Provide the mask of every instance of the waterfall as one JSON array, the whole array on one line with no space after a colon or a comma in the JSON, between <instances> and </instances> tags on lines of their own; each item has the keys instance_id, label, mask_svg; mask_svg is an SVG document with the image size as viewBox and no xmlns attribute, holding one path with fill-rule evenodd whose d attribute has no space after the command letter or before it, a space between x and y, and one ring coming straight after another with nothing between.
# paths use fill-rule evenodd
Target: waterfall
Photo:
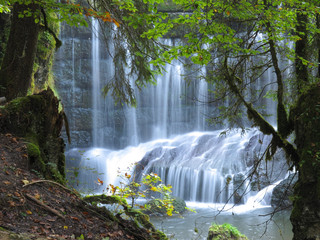
<instances>
[{"instance_id":1,"label":"waterfall","mask_svg":"<svg viewBox=\"0 0 320 240\"><path fill-rule=\"evenodd\" d=\"M211 203L223 203L227 202L244 203L250 200L250 189L256 192L284 177L287 169L283 156L277 157L273 164L262 162L260 167L261 175L253 177L251 183L246 179L252 171L254 165L261 156L270 141L270 137L265 137L255 128L242 135L240 130L221 135L222 130L207 124L206 117L219 110L213 105L206 104L214 87L200 77L207 74L206 66L200 69L188 68L181 62L176 60L165 66L165 72L157 77L157 84L148 86L140 91L134 87L134 79L130 79L137 97L137 107L133 108L114 104L112 97L102 98L102 86L116 74L112 59L115 51L111 37L107 51L99 37L99 23L92 19L92 32L76 32L74 38L64 40L65 45L58 52L55 64L55 71L59 93L65 106L65 111L72 123L71 128L72 144L66 154L69 179L75 180L74 186L86 192L104 192L107 184L119 184L120 180L117 176L127 172L134 173L137 181L144 174L152 172L157 173L165 183L173 186L173 194L188 201ZM268 84L268 90L272 90L273 73L271 68L258 79L257 88ZM275 112L267 112L277 104L270 99L263 99L258 103L267 105L266 113L273 114L269 119L275 119ZM273 166L276 174L271 175L265 171ZM166 39L164 44L173 45L172 39ZM143 166L143 170L134 169L135 164ZM105 183L99 185L98 178ZM248 99L255 97L248 94ZM87 53L88 47L92 52Z\"/></svg>"},{"instance_id":2,"label":"waterfall","mask_svg":"<svg viewBox=\"0 0 320 240\"><path fill-rule=\"evenodd\" d=\"M103 142L102 140L102 136L100 131L100 127L99 112L101 108L101 100L100 102L102 91L101 93L100 82L100 54L99 27L99 23L97 19L92 19L92 107L93 111L92 122L92 132L93 146L101 146L99 145Z\"/></svg>"},{"instance_id":3,"label":"waterfall","mask_svg":"<svg viewBox=\"0 0 320 240\"><path fill-rule=\"evenodd\" d=\"M115 151L99 149L95 148L87 149L81 154L74 150L67 152L67 158L77 159L77 168L86 168L90 166L92 173L89 171L81 171L79 177L79 182L86 182L85 186L92 186L86 191L98 188L94 185L97 178L102 179L105 183L118 184L122 178L117 176L127 173L135 177L134 181L139 181L143 175L152 172L158 174L164 183L171 185L173 190L172 194L188 201L214 203L239 202L240 198L245 203L251 195L249 193L250 188L246 179L254 162L257 158L261 157L271 139L262 135L258 130L252 130L244 135L237 131L230 133L228 136L220 135L220 131L206 132L193 132L168 139L160 139ZM270 168L271 164L263 170L261 170L261 175L259 180L263 181L262 177L271 184L284 177L287 171L283 166L285 162L275 160L273 168L273 175L267 172L266 169ZM239 199L235 199L234 190L240 195ZM239 173L244 177L239 179ZM89 179L92 183L86 183ZM103 191L100 187L98 192Z\"/></svg>"}]
</instances>

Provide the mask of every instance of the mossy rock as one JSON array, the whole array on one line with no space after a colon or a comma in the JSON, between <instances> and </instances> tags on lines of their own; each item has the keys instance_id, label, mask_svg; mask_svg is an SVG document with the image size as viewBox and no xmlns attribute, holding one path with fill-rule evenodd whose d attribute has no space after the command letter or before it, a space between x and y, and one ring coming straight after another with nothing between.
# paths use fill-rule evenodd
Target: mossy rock
<instances>
[{"instance_id":1,"label":"mossy rock","mask_svg":"<svg viewBox=\"0 0 320 240\"><path fill-rule=\"evenodd\" d=\"M240 233L238 229L230 224L216 225L218 224L212 224L210 228L209 227L209 232L207 240L248 240L248 238L244 235Z\"/></svg>"}]
</instances>

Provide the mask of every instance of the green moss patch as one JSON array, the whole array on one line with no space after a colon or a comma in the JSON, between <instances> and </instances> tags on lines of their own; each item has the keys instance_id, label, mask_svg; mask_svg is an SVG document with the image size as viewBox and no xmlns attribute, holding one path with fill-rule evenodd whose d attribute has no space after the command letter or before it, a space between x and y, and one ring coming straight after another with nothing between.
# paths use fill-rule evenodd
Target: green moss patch
<instances>
[{"instance_id":1,"label":"green moss patch","mask_svg":"<svg viewBox=\"0 0 320 240\"><path fill-rule=\"evenodd\" d=\"M248 240L248 238L244 235L240 233L238 229L230 224L224 223L226 224L221 225L213 224L209 229L209 234L207 239L210 240Z\"/></svg>"}]
</instances>

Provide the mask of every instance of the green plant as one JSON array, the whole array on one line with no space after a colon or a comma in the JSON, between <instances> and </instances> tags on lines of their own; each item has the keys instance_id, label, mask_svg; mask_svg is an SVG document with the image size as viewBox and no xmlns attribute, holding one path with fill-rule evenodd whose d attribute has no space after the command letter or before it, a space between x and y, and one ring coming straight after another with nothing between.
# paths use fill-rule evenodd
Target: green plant
<instances>
[{"instance_id":1,"label":"green plant","mask_svg":"<svg viewBox=\"0 0 320 240\"><path fill-rule=\"evenodd\" d=\"M171 190L172 186L163 184L161 178L157 174L153 173L148 174L144 175L140 183L134 181L134 177L132 178L130 174L126 173L119 176L126 181L121 181L119 186L115 186L111 184L107 187L107 191L109 191L112 195L117 196L123 199L131 199L131 207L137 207L143 210L151 210L152 206L147 203L143 205L135 203L139 197L144 198L150 197L154 199L153 194L161 195L161 198L157 198L155 202L159 208L163 208L167 215L171 216L174 212L174 208L173 203L174 199L171 195Z\"/></svg>"}]
</instances>

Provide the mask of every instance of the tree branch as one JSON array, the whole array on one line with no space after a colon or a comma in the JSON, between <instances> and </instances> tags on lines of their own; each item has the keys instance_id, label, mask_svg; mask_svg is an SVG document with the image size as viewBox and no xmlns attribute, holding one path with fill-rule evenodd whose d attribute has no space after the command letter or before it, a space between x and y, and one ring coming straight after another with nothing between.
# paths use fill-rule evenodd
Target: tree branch
<instances>
[{"instance_id":1,"label":"tree branch","mask_svg":"<svg viewBox=\"0 0 320 240\"><path fill-rule=\"evenodd\" d=\"M57 50L60 46L61 48L62 43L60 39L59 39L55 33L48 25L47 19L45 11L43 7L41 7L41 12L43 16L44 26L40 26L44 31L48 31L53 37L55 40L56 44L56 48Z\"/></svg>"},{"instance_id":2,"label":"tree branch","mask_svg":"<svg viewBox=\"0 0 320 240\"><path fill-rule=\"evenodd\" d=\"M227 57L225 57L224 66L224 76L227 83L230 89L241 101L247 109L247 113L249 120L253 120L255 126L259 127L260 131L267 135L273 135L272 143L272 147L269 149L272 149L270 157L274 154L277 147L283 148L285 152L292 162L293 162L296 166L299 160L299 157L296 150L294 146L285 139L282 136L279 132L275 130L273 126L268 123L260 113L258 113L251 103L247 102L238 88L235 83L238 81L242 82L239 77L235 76L234 71L232 75L230 74L229 69L227 62Z\"/></svg>"}]
</instances>

